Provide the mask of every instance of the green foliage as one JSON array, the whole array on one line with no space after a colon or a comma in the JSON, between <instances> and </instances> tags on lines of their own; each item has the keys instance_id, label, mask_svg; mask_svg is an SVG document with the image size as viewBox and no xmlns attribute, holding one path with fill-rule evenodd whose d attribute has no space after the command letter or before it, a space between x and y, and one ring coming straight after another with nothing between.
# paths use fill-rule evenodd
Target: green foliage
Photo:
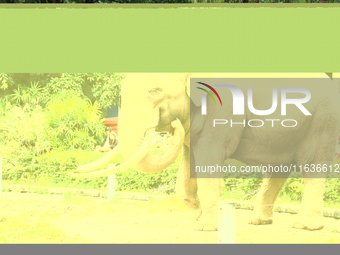
<instances>
[{"instance_id":1,"label":"green foliage","mask_svg":"<svg viewBox=\"0 0 340 255\"><path fill-rule=\"evenodd\" d=\"M1 121L0 124L0 154L4 159L3 171L4 179L12 180L25 179L32 179L37 172L37 168L31 164L40 160L40 156L54 149L67 150L76 148L87 149L93 149L101 140L104 135L105 130L105 126L101 124L101 116L97 103L93 104L89 101L68 93L62 93L53 97L45 109L39 106L31 107L30 103L22 107L16 106L4 101L0 110ZM43 162L43 164L59 166L53 160L57 160L51 157L52 162ZM59 155L60 164L67 165L63 160L70 160ZM49 169L41 168L46 170L49 174ZM73 164L74 168L78 165Z\"/></svg>"},{"instance_id":2,"label":"green foliage","mask_svg":"<svg viewBox=\"0 0 340 255\"><path fill-rule=\"evenodd\" d=\"M330 179L327 179L326 182L325 192L324 196L324 200L327 201L331 202L338 203L340 202L340 179L338 178L334 178Z\"/></svg>"},{"instance_id":3,"label":"green foliage","mask_svg":"<svg viewBox=\"0 0 340 255\"><path fill-rule=\"evenodd\" d=\"M12 107L12 105L8 97L4 96L6 97L0 98L0 116L2 116L6 114L6 112L8 112ZM1 122L0 124L1 126Z\"/></svg>"},{"instance_id":4,"label":"green foliage","mask_svg":"<svg viewBox=\"0 0 340 255\"><path fill-rule=\"evenodd\" d=\"M12 100L12 102L16 103L16 105L26 106L28 105L32 107L40 105L43 105L47 100L47 94L43 87L39 86L39 82L31 82L29 87L20 85L18 85L17 89L13 89L13 94L9 95Z\"/></svg>"},{"instance_id":5,"label":"green foliage","mask_svg":"<svg viewBox=\"0 0 340 255\"><path fill-rule=\"evenodd\" d=\"M84 96L81 85L83 84L85 80L84 78L84 74L79 73L62 73L60 76L52 77L48 83L46 85L46 90L51 94L58 94L62 92L63 91L67 91L73 95Z\"/></svg>"},{"instance_id":6,"label":"green foliage","mask_svg":"<svg viewBox=\"0 0 340 255\"><path fill-rule=\"evenodd\" d=\"M4 179L12 181L36 181L43 177L56 183L71 183L70 177L66 173L71 166L74 170L81 162L69 154L61 155L60 151L65 151L77 149L86 150L93 150L95 146L101 143L105 133L105 127L102 123L102 108L119 102L120 85L123 75L111 73L89 73L45 74L39 73L29 74L25 73L15 74L8 74L0 73L0 118L0 154L4 159L3 167ZM81 181L83 185L90 183L93 188L97 188L104 183L103 179ZM53 153L57 153L56 158Z\"/></svg>"},{"instance_id":7,"label":"green foliage","mask_svg":"<svg viewBox=\"0 0 340 255\"><path fill-rule=\"evenodd\" d=\"M288 178L286 182L280 193L281 195L282 196L291 201L299 201L302 199L303 191L303 179L301 178Z\"/></svg>"},{"instance_id":8,"label":"green foliage","mask_svg":"<svg viewBox=\"0 0 340 255\"><path fill-rule=\"evenodd\" d=\"M0 129L0 146L1 156L5 158L4 171L4 178L16 178L17 173L24 171L26 165L33 157L49 150L51 146L49 140L45 138L48 137L48 128L41 108L38 107L33 110L29 111L13 105L7 112L5 112L1 118Z\"/></svg>"},{"instance_id":9,"label":"green foliage","mask_svg":"<svg viewBox=\"0 0 340 255\"><path fill-rule=\"evenodd\" d=\"M118 190L123 191L141 191L154 192L166 194L170 194L175 192L175 187L177 172L177 167L172 167L158 173L150 174L141 173L131 169L127 171L117 174L118 184Z\"/></svg>"},{"instance_id":10,"label":"green foliage","mask_svg":"<svg viewBox=\"0 0 340 255\"><path fill-rule=\"evenodd\" d=\"M88 99L93 103L97 101L98 105L103 109L109 106L119 104L120 84L121 80L125 77L121 74L111 73L27 73L12 74L0 73L0 89L2 97L9 97L12 104L23 106L26 104L38 104L43 107L53 96L67 90L70 94L77 95L81 98Z\"/></svg>"},{"instance_id":11,"label":"green foliage","mask_svg":"<svg viewBox=\"0 0 340 255\"><path fill-rule=\"evenodd\" d=\"M32 87L32 84L38 83L39 87L43 88L52 77L58 76L61 74L57 74L35 73L0 73L0 82L3 86L0 86L1 95L6 96L13 95L18 88L25 90L27 88ZM15 103L14 99L12 103ZM33 85L33 87L35 86L37 85Z\"/></svg>"},{"instance_id":12,"label":"green foliage","mask_svg":"<svg viewBox=\"0 0 340 255\"><path fill-rule=\"evenodd\" d=\"M262 181L262 179L256 178L225 178L224 180L226 192L227 193L235 194L243 200L249 200L256 196L257 193L261 185Z\"/></svg>"},{"instance_id":13,"label":"green foliage","mask_svg":"<svg viewBox=\"0 0 340 255\"><path fill-rule=\"evenodd\" d=\"M87 163L89 160L93 161L103 155L97 152L81 151L75 151L71 150L67 151L58 150L54 150L49 153L47 153L35 158L31 163L29 168L27 172L31 175L31 179L40 184L45 183L59 184L59 186L64 187L84 187L89 188L98 189L102 188L102 184L107 182L105 177L101 178L90 178L92 179L85 178L75 178L71 177L68 173L76 171L75 170L77 166Z\"/></svg>"},{"instance_id":14,"label":"green foliage","mask_svg":"<svg viewBox=\"0 0 340 255\"><path fill-rule=\"evenodd\" d=\"M86 188L95 189L102 189L106 187L107 183L107 177L95 178L76 178L72 177L67 173L74 172L79 165L88 163L89 161L93 161L104 155L102 153L79 150L71 150L67 151L57 150L51 150L53 151L34 157L28 157L24 162L21 157L21 165L16 168L11 165L8 168L9 159L5 157L3 166L4 170L3 178L10 181L11 183L32 184L38 187L41 186L66 187ZM38 189L40 194L43 190Z\"/></svg>"},{"instance_id":15,"label":"green foliage","mask_svg":"<svg viewBox=\"0 0 340 255\"><path fill-rule=\"evenodd\" d=\"M102 108L106 108L112 105L118 105L120 97L120 82L125 77L121 74L109 73L63 73L58 76L52 77L46 85L46 91L50 94L54 94L59 93L62 91L67 91L82 98L89 98L92 102L97 101L98 105Z\"/></svg>"},{"instance_id":16,"label":"green foliage","mask_svg":"<svg viewBox=\"0 0 340 255\"><path fill-rule=\"evenodd\" d=\"M95 99L97 100L101 108L106 108L112 105L120 105L120 84L124 76L120 74L97 73L89 74L88 73L87 80L93 83L91 90Z\"/></svg>"},{"instance_id":17,"label":"green foliage","mask_svg":"<svg viewBox=\"0 0 340 255\"><path fill-rule=\"evenodd\" d=\"M8 89L9 85L9 84L13 84L13 80L11 76L9 74L5 73L0 73L0 89L4 90Z\"/></svg>"},{"instance_id":18,"label":"green foliage","mask_svg":"<svg viewBox=\"0 0 340 255\"><path fill-rule=\"evenodd\" d=\"M104 129L101 123L101 110L96 102L92 103L88 100L83 99L77 95L71 94L67 91L63 91L52 98L46 108L46 120L51 130L53 131L50 138L54 148L74 148L93 149L100 141L104 135Z\"/></svg>"}]
</instances>

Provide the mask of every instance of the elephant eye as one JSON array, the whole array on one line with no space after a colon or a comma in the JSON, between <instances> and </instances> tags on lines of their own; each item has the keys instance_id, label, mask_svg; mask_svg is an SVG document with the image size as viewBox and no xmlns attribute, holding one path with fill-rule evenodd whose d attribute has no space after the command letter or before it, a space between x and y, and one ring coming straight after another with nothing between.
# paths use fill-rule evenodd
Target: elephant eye
<instances>
[{"instance_id":1,"label":"elephant eye","mask_svg":"<svg viewBox=\"0 0 340 255\"><path fill-rule=\"evenodd\" d=\"M157 88L151 88L153 89L149 89L148 91L151 95L155 95L159 94L162 90L163 89Z\"/></svg>"}]
</instances>

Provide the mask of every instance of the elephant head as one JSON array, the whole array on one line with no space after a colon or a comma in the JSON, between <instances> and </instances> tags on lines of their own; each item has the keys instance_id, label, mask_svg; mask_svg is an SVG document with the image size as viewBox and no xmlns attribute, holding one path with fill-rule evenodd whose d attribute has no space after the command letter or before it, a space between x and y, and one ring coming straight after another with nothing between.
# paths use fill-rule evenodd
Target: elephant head
<instances>
[{"instance_id":1,"label":"elephant head","mask_svg":"<svg viewBox=\"0 0 340 255\"><path fill-rule=\"evenodd\" d=\"M121 165L115 168L111 168L106 170L73 175L79 177L91 177L105 176L120 172L132 167L139 171L147 173L154 173L159 172L167 168L176 158L181 151L184 143L188 143L189 121L189 110L190 100L187 89L190 74L175 74L159 73L151 75L147 73L136 73L130 74L123 80L121 88L121 105L118 128L119 130L119 146L100 159L89 164L78 167L77 171L82 172L87 172L98 168L104 166L120 151L126 161ZM170 145L161 153L153 156L148 153L156 131L167 131L173 136Z\"/></svg>"}]
</instances>

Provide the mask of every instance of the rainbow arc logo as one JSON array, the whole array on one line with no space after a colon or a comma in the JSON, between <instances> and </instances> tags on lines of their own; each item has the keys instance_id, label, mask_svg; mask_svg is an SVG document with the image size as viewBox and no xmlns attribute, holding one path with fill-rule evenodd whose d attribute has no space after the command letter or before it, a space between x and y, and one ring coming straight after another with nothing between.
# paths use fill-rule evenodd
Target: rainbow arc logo
<instances>
[{"instance_id":1,"label":"rainbow arc logo","mask_svg":"<svg viewBox=\"0 0 340 255\"><path fill-rule=\"evenodd\" d=\"M220 103L221 107L222 105L222 101L217 91L211 86L205 83L199 82L197 82L197 83L202 85L208 88L208 89L203 88L199 87L196 87L196 88L204 91L211 97L215 104L217 104L217 102L214 96L215 93L215 95L218 99Z\"/></svg>"}]
</instances>

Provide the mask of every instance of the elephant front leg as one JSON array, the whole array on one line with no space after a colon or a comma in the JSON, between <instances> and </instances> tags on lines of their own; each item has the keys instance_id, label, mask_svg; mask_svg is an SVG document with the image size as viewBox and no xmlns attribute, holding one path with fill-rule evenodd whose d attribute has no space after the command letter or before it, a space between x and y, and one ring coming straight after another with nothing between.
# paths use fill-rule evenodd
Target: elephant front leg
<instances>
[{"instance_id":1,"label":"elephant front leg","mask_svg":"<svg viewBox=\"0 0 340 255\"><path fill-rule=\"evenodd\" d=\"M198 195L200 200L201 208L201 212L202 212L200 216L197 220L196 228L195 229L199 231L216 231L218 228L218 202L221 198L223 187L223 179L219 178L209 178L211 179L203 178L197 179L198 187Z\"/></svg>"},{"instance_id":2,"label":"elephant front leg","mask_svg":"<svg viewBox=\"0 0 340 255\"><path fill-rule=\"evenodd\" d=\"M176 193L178 197L182 200L185 205L192 209L196 210L200 210L200 203L199 199L197 195L197 182L195 178L190 178L190 150L187 146L183 146L183 156L179 167L179 171L177 176L176 187ZM200 211L197 216L198 218L200 214Z\"/></svg>"},{"instance_id":3,"label":"elephant front leg","mask_svg":"<svg viewBox=\"0 0 340 255\"><path fill-rule=\"evenodd\" d=\"M298 219L293 226L293 228L309 230L319 230L324 227L323 222L323 197L325 185L325 178L306 178L304 181L304 194L302 199L301 208L297 217Z\"/></svg>"},{"instance_id":4,"label":"elephant front leg","mask_svg":"<svg viewBox=\"0 0 340 255\"><path fill-rule=\"evenodd\" d=\"M249 223L255 225L259 225L272 224L273 220L273 210L275 201L278 195L286 180L286 178L264 178L263 182L256 200L255 204L252 218Z\"/></svg>"},{"instance_id":5,"label":"elephant front leg","mask_svg":"<svg viewBox=\"0 0 340 255\"><path fill-rule=\"evenodd\" d=\"M221 197L223 180L218 178L192 178L195 176L190 176L190 161L194 163L195 161L193 153L190 153L190 149L186 146L184 146L182 162L181 161L177 178L176 187L176 193L184 203L186 205L190 208L194 209L194 216L197 222L195 229L201 231L213 231L217 230L217 223L218 218L217 213L217 205L220 198Z\"/></svg>"},{"instance_id":6,"label":"elephant front leg","mask_svg":"<svg viewBox=\"0 0 340 255\"><path fill-rule=\"evenodd\" d=\"M224 161L223 156L224 151L216 149L217 150L208 150L204 148L200 148L200 149L196 151L191 163L191 176L197 176L197 193L199 198L201 210L201 214L197 221L195 229L199 231L216 231L218 228L218 203L221 199L223 188L223 172L219 171L215 166L223 166Z\"/></svg>"}]
</instances>

